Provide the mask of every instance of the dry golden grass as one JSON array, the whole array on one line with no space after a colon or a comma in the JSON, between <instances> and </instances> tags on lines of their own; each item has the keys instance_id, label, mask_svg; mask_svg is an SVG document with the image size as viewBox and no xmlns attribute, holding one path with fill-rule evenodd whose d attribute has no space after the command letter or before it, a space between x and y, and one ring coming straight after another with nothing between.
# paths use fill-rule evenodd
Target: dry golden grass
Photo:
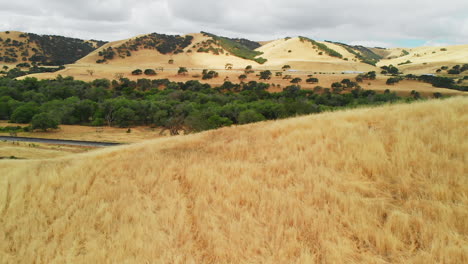
<instances>
[{"instance_id":1,"label":"dry golden grass","mask_svg":"<svg viewBox=\"0 0 468 264\"><path fill-rule=\"evenodd\" d=\"M73 146L53 145L45 144L22 142L0 142L0 158L7 158L13 157L21 159L48 159L61 157L77 153L84 152L91 150L96 148Z\"/></svg>"},{"instance_id":2,"label":"dry golden grass","mask_svg":"<svg viewBox=\"0 0 468 264\"><path fill-rule=\"evenodd\" d=\"M74 125L60 125L59 129L45 132L38 131L32 132L21 132L17 133L17 136L22 137L45 138L54 139L75 140L92 141L107 142L130 143L139 142L143 140L153 139L161 137L159 128L152 129L152 128L140 126L131 128L131 133L127 133L128 128L106 127L108 126L102 127L102 130L95 128L97 127ZM0 127L13 126L27 126L27 124L8 123L5 121L0 121ZM0 133L0 135L9 136L9 133Z\"/></svg>"},{"instance_id":3,"label":"dry golden grass","mask_svg":"<svg viewBox=\"0 0 468 264\"><path fill-rule=\"evenodd\" d=\"M158 139L128 146L114 147L69 158L41 161L0 161L0 259L5 263L415 263L468 263L468 171L467 164L468 142L468 98L459 98L322 114L221 129L193 135Z\"/></svg>"}]
</instances>

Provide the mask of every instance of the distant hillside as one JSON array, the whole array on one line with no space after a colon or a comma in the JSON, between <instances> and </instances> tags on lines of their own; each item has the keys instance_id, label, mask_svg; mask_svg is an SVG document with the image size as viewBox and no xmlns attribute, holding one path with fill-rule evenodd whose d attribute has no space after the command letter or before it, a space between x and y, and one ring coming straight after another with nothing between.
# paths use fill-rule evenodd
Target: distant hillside
<instances>
[{"instance_id":1,"label":"distant hillside","mask_svg":"<svg viewBox=\"0 0 468 264\"><path fill-rule=\"evenodd\" d=\"M0 32L0 63L18 64L21 63L30 63L34 65L61 65L73 63L107 42L92 40L84 40L59 36L47 35L39 35L31 33L15 32L5 32Z\"/></svg>"},{"instance_id":2,"label":"distant hillside","mask_svg":"<svg viewBox=\"0 0 468 264\"><path fill-rule=\"evenodd\" d=\"M342 46L343 47L349 52L356 56L354 57L360 60L361 62L375 66L378 61L384 57L382 56L370 49L363 46L357 45L354 46L343 43L330 41L325 41L327 42Z\"/></svg>"},{"instance_id":3,"label":"distant hillside","mask_svg":"<svg viewBox=\"0 0 468 264\"><path fill-rule=\"evenodd\" d=\"M383 59L378 62L377 66L392 65L396 66L401 69L404 73L423 74L434 74L438 73L438 69L445 68L445 67L450 68L456 65L468 64L468 45L451 45L453 46L433 47L429 46L425 47L405 48L395 48L387 49L387 54Z\"/></svg>"},{"instance_id":4,"label":"distant hillside","mask_svg":"<svg viewBox=\"0 0 468 264\"><path fill-rule=\"evenodd\" d=\"M454 98L445 100L434 100L404 105L392 105L322 114L220 129L203 133L159 139L51 160L0 160L0 258L2 263L322 263L466 263L468 239L468 195L466 121L467 98ZM238 107L234 104L231 111L238 111Z\"/></svg>"},{"instance_id":5,"label":"distant hillside","mask_svg":"<svg viewBox=\"0 0 468 264\"><path fill-rule=\"evenodd\" d=\"M232 39L220 36L205 32L200 32L204 35L213 38L215 44L219 45L226 50L232 54L243 59L252 60L260 64L266 63L267 59L258 56L262 55L263 53L252 49L252 47L257 46L254 42L244 39ZM257 43L259 48L260 44Z\"/></svg>"},{"instance_id":6,"label":"distant hillside","mask_svg":"<svg viewBox=\"0 0 468 264\"><path fill-rule=\"evenodd\" d=\"M132 56L132 52L135 52L142 49L152 50L156 50L162 54L173 54L184 53L183 49L187 47L192 43L193 37L189 35L184 36L174 35L169 35L154 33L149 34L130 39L123 43L114 47L111 46L98 52L102 58L96 61L98 63L104 63L109 60L111 60L118 56L118 57L123 58Z\"/></svg>"}]
</instances>

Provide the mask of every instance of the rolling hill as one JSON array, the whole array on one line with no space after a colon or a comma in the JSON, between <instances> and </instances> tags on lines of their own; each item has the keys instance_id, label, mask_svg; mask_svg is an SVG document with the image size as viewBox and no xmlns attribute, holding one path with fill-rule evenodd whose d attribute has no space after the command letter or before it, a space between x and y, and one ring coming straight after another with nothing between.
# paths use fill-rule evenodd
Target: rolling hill
<instances>
[{"instance_id":1,"label":"rolling hill","mask_svg":"<svg viewBox=\"0 0 468 264\"><path fill-rule=\"evenodd\" d=\"M389 65L391 64L397 66L406 72L416 74L434 73L439 68L443 66L451 67L458 64L464 64L468 63L468 45L452 45L454 46L436 47L422 47L402 49L404 48L389 49L389 53L377 64L378 66Z\"/></svg>"},{"instance_id":2,"label":"rolling hill","mask_svg":"<svg viewBox=\"0 0 468 264\"><path fill-rule=\"evenodd\" d=\"M192 135L166 138L47 161L0 161L0 257L4 263L284 263L464 263L468 258L468 185L466 164L468 149L466 137L468 99L460 97L448 99L322 114L220 129Z\"/></svg>"}]
</instances>

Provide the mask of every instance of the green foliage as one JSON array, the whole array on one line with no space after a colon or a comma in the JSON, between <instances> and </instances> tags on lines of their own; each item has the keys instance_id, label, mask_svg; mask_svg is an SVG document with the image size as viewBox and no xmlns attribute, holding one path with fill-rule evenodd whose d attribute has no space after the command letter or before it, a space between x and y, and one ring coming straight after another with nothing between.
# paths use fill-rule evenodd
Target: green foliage
<instances>
[{"instance_id":1,"label":"green foliage","mask_svg":"<svg viewBox=\"0 0 468 264\"><path fill-rule=\"evenodd\" d=\"M309 83L318 83L319 82L318 78L311 77L311 78L306 79L306 82Z\"/></svg>"},{"instance_id":2,"label":"green foliage","mask_svg":"<svg viewBox=\"0 0 468 264\"><path fill-rule=\"evenodd\" d=\"M356 77L356 81L358 82L362 82L362 80L375 80L376 78L376 72L374 71L369 71L368 73L364 74L360 74Z\"/></svg>"},{"instance_id":3,"label":"green foliage","mask_svg":"<svg viewBox=\"0 0 468 264\"><path fill-rule=\"evenodd\" d=\"M382 66L381 69L385 70L381 73L385 74L389 73L388 74L396 75L400 73L399 69L396 67L392 65L388 65L390 66Z\"/></svg>"},{"instance_id":4,"label":"green foliage","mask_svg":"<svg viewBox=\"0 0 468 264\"><path fill-rule=\"evenodd\" d=\"M386 85L392 85L399 82L401 79L402 78L396 77L390 77L392 78L388 78L386 82Z\"/></svg>"},{"instance_id":5,"label":"green foliage","mask_svg":"<svg viewBox=\"0 0 468 264\"><path fill-rule=\"evenodd\" d=\"M107 62L105 61L114 59L116 55L117 56L123 58L131 56L131 51L137 51L141 49L154 49L163 54L175 54L182 53L184 48L188 47L191 43L194 37L190 36L168 35L164 34L152 33L128 41L116 47L109 47L99 52L99 56L103 57L96 62L100 63Z\"/></svg>"},{"instance_id":6,"label":"green foliage","mask_svg":"<svg viewBox=\"0 0 468 264\"><path fill-rule=\"evenodd\" d=\"M33 129L39 129L43 131L47 131L49 129L57 129L59 124L59 122L49 113L40 113L35 115L34 115L31 121L32 130Z\"/></svg>"},{"instance_id":7,"label":"green foliage","mask_svg":"<svg viewBox=\"0 0 468 264\"><path fill-rule=\"evenodd\" d=\"M35 54L29 60L45 65L59 65L70 64L92 52L97 48L105 44L107 42L100 41L96 41L97 47L93 46L93 44L88 41L78 39L59 36L39 35L28 33L29 43L35 43L39 48Z\"/></svg>"},{"instance_id":8,"label":"green foliage","mask_svg":"<svg viewBox=\"0 0 468 264\"><path fill-rule=\"evenodd\" d=\"M14 123L29 123L34 115L36 115L39 111L39 110L36 104L33 103L29 103L24 105L20 106L14 110L11 116L10 121Z\"/></svg>"},{"instance_id":9,"label":"green foliage","mask_svg":"<svg viewBox=\"0 0 468 264\"><path fill-rule=\"evenodd\" d=\"M272 72L269 70L265 70L267 71L261 71L260 74L260 80L267 80L271 79Z\"/></svg>"},{"instance_id":10,"label":"green foliage","mask_svg":"<svg viewBox=\"0 0 468 264\"><path fill-rule=\"evenodd\" d=\"M303 80L301 78L297 77L296 77L292 79L291 82L292 83L296 84L301 82Z\"/></svg>"},{"instance_id":11,"label":"green foliage","mask_svg":"<svg viewBox=\"0 0 468 264\"><path fill-rule=\"evenodd\" d=\"M179 67L178 74L181 75L186 74L188 71L186 67Z\"/></svg>"},{"instance_id":12,"label":"green foliage","mask_svg":"<svg viewBox=\"0 0 468 264\"><path fill-rule=\"evenodd\" d=\"M215 71L211 70L210 71L204 70L202 73L202 79L205 80L215 78L216 78L220 75Z\"/></svg>"},{"instance_id":13,"label":"green foliage","mask_svg":"<svg viewBox=\"0 0 468 264\"><path fill-rule=\"evenodd\" d=\"M400 57L402 57L410 54L408 51L403 49L401 54Z\"/></svg>"},{"instance_id":14,"label":"green foliage","mask_svg":"<svg viewBox=\"0 0 468 264\"><path fill-rule=\"evenodd\" d=\"M133 71L130 73L133 75L139 75L143 74L143 71L141 69L137 69Z\"/></svg>"},{"instance_id":15,"label":"green foliage","mask_svg":"<svg viewBox=\"0 0 468 264\"><path fill-rule=\"evenodd\" d=\"M349 52L357 57L361 62L375 66L377 62L381 60L382 58L381 56L375 53L371 50L363 46L357 45L358 46L353 46L338 42L336 42L326 41L341 46L347 50ZM347 60L347 58L344 59Z\"/></svg>"},{"instance_id":16,"label":"green foliage","mask_svg":"<svg viewBox=\"0 0 468 264\"><path fill-rule=\"evenodd\" d=\"M409 64L413 63L409 60L408 60L405 62L400 63L397 65L401 65Z\"/></svg>"},{"instance_id":17,"label":"green foliage","mask_svg":"<svg viewBox=\"0 0 468 264\"><path fill-rule=\"evenodd\" d=\"M325 45L309 38L300 36L300 41L304 42L307 41L311 43L313 45L317 47L321 50L329 55L329 56L341 58L343 57L341 54Z\"/></svg>"},{"instance_id":18,"label":"green foliage","mask_svg":"<svg viewBox=\"0 0 468 264\"><path fill-rule=\"evenodd\" d=\"M213 38L216 42L216 43L222 47L227 51L236 56L242 58L255 61L260 64L263 64L268 60L261 57L255 58L258 56L263 54L262 52L256 51L253 50L243 45L242 42L236 41L225 37L217 36L216 35L205 32L200 32L206 36Z\"/></svg>"},{"instance_id":19,"label":"green foliage","mask_svg":"<svg viewBox=\"0 0 468 264\"><path fill-rule=\"evenodd\" d=\"M240 113L238 118L239 124L244 124L262 121L266 120L265 116L259 113L254 110L245 110Z\"/></svg>"},{"instance_id":20,"label":"green foliage","mask_svg":"<svg viewBox=\"0 0 468 264\"><path fill-rule=\"evenodd\" d=\"M134 81L124 78L113 80L111 85L107 79L98 79L92 82L77 81L70 78L59 77L53 80L38 80L34 78L19 80L0 78L0 118L16 122L29 123L35 115L42 114L62 124L75 124L101 126L105 125L127 127L138 125L156 126L167 128L171 134L177 134L179 130L199 131L237 124L276 119L365 104L378 104L400 100L392 93L382 95L360 89L353 90L349 93L339 94L331 93L326 89L315 89L322 95L310 90L302 90L299 85L286 86L282 92L272 93L267 92L269 85L252 81L240 84L226 82L217 88L194 80L186 82L172 82L166 79L155 80L141 79ZM341 83L343 87L355 87L352 81L345 79ZM213 71L205 70L204 75L214 75Z\"/></svg>"},{"instance_id":21,"label":"green foliage","mask_svg":"<svg viewBox=\"0 0 468 264\"><path fill-rule=\"evenodd\" d=\"M459 86L455 84L455 80L452 78L445 77L441 77L430 75L422 75L417 77L418 80L424 82L432 84L435 87L446 88L456 90L464 91L468 91L468 86Z\"/></svg>"}]
</instances>

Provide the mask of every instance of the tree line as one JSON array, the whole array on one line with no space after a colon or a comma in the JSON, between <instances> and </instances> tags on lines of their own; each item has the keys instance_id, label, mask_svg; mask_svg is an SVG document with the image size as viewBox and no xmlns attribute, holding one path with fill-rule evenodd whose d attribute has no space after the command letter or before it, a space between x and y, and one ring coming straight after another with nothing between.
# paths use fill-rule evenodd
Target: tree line
<instances>
[{"instance_id":1,"label":"tree line","mask_svg":"<svg viewBox=\"0 0 468 264\"><path fill-rule=\"evenodd\" d=\"M73 124L99 126L103 125L125 127L140 125L166 128L173 134L177 134L180 130L199 131L237 124L242 124L260 121L277 119L361 105L373 105L404 100L412 102L413 98L402 98L389 91L382 94L356 87L348 93L342 94L324 88L320 93L310 90L304 90L298 85L292 85L284 88L282 92L272 93L268 92L269 84L253 81L247 83L237 84L226 82L222 86L213 87L195 80L185 82L172 82L166 79L139 79L135 81L124 78L117 80L97 79L91 82L77 81L73 77L60 77L50 80L38 80L34 78L19 80L0 78L0 119L18 123L30 123L35 120L47 124ZM36 128L48 129L40 126L36 124Z\"/></svg>"}]
</instances>

